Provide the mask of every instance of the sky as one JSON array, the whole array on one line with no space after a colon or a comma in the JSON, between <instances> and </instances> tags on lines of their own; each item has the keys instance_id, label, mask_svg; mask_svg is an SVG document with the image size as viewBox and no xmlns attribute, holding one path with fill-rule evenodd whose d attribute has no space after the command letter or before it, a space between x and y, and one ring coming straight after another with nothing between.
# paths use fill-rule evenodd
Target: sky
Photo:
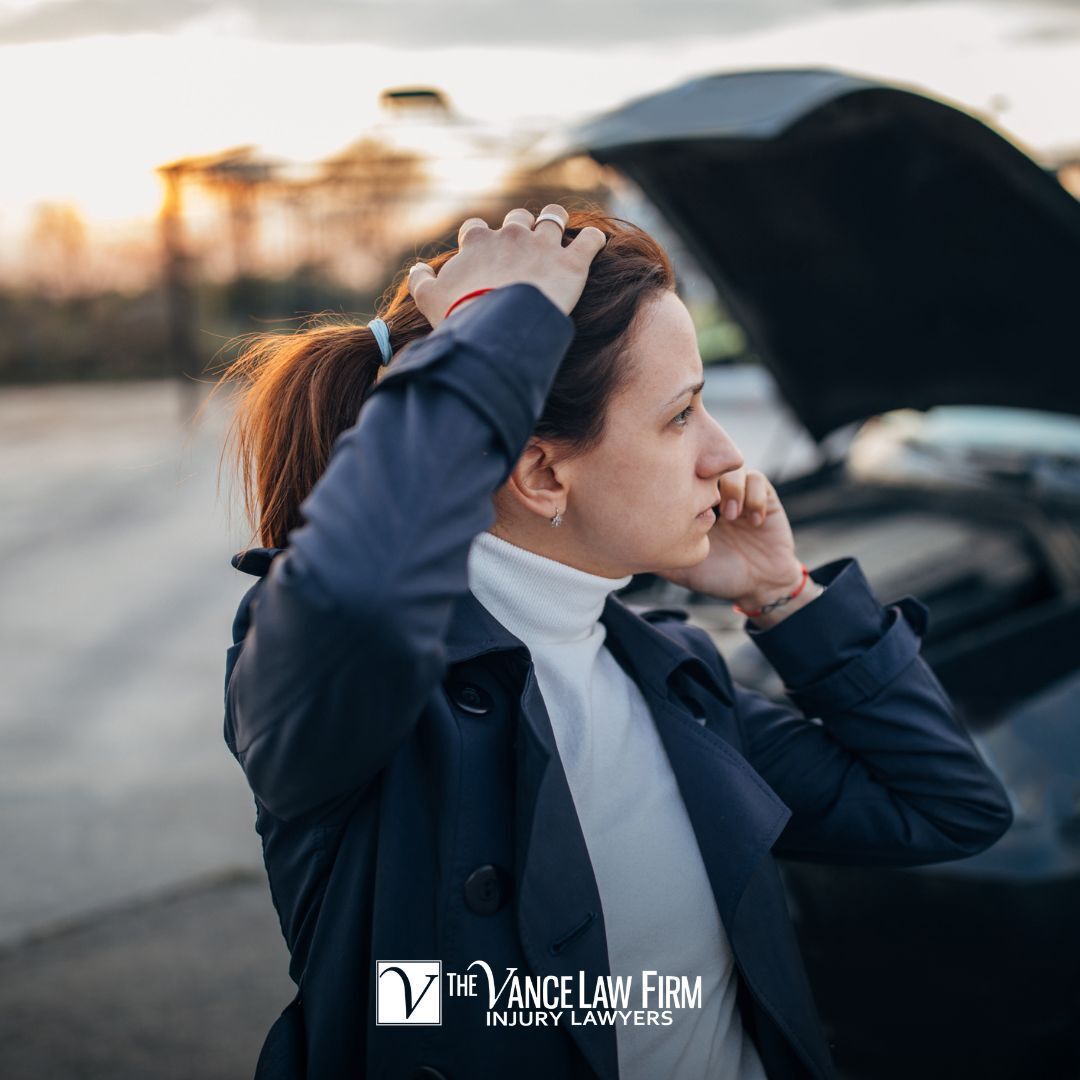
<instances>
[{"instance_id":1,"label":"sky","mask_svg":"<svg viewBox=\"0 0 1080 1080\"><path fill-rule=\"evenodd\" d=\"M1043 155L1080 143L1080 3L1049 0L935 0L877 3L867 0L649 0L553 0L541 6L517 0L305 0L0 0L0 154L0 237L14 233L40 201L72 202L90 222L105 225L152 217L161 198L153 167L176 158L253 142L271 155L308 162L347 146L381 119L377 95L386 87L420 83L443 89L461 114L496 130L563 124L618 105L630 98L706 73L760 67L834 67L918 87L991 117L1029 150Z\"/></svg>"}]
</instances>

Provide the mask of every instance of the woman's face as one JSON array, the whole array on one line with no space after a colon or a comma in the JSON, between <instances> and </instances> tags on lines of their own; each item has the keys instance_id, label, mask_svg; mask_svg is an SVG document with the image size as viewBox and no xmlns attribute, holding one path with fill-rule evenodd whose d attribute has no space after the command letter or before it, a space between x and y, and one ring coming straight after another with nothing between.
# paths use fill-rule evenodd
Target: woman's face
<instances>
[{"instance_id":1,"label":"woman's face","mask_svg":"<svg viewBox=\"0 0 1080 1080\"><path fill-rule=\"evenodd\" d=\"M534 551L589 572L608 577L693 566L708 556L713 515L698 516L718 501L719 476L744 464L742 455L724 430L704 409L700 395L703 369L691 316L683 303L669 291L643 302L626 344L633 373L626 387L609 402L602 441L586 454L561 462L552 457L549 472L527 451L519 465L535 465L523 476L525 500L514 500L519 511L524 501L534 512L526 517L514 511L512 521L500 521L495 533ZM564 521L556 530L535 512L541 503L561 509Z\"/></svg>"}]
</instances>

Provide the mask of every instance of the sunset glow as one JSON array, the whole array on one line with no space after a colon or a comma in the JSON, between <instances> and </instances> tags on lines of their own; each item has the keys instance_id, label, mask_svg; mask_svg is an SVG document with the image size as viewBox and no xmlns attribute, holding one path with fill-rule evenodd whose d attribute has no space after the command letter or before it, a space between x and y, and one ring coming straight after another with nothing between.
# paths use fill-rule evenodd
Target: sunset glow
<instances>
[{"instance_id":1,"label":"sunset glow","mask_svg":"<svg viewBox=\"0 0 1080 1080\"><path fill-rule=\"evenodd\" d=\"M0 171L0 235L22 230L34 205L43 201L72 202L93 227L148 218L156 212L162 192L153 169L167 160L253 143L270 155L298 161L315 160L350 143L380 120L378 93L386 87L417 81L442 87L463 116L505 131L525 120L531 128L572 119L694 75L749 67L832 66L917 85L990 116L1037 154L1080 144L1080 34L1059 34L1053 27L1075 17L1059 7L949 3L875 8L823 15L750 34L593 50L493 46L416 50L359 44L291 44L248 37L249 24L225 16L166 34L84 37L61 41L0 46L0 93L7 104L2 127L5 168ZM461 174L462 186L476 178Z\"/></svg>"}]
</instances>

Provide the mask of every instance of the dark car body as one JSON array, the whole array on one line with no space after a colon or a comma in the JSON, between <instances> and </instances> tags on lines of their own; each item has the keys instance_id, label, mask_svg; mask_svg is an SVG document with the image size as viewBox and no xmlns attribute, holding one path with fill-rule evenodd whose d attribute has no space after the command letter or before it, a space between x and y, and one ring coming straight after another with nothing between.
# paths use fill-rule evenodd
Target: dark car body
<instances>
[{"instance_id":1,"label":"dark car body","mask_svg":"<svg viewBox=\"0 0 1080 1080\"><path fill-rule=\"evenodd\" d=\"M850 1077L1080 1077L1080 419L1080 203L1021 149L971 114L920 93L827 71L769 71L707 77L641 100L566 132L555 156L584 152L630 176L658 208L740 321L791 409L822 447L823 467L779 485L803 558L812 565L843 555L856 555L883 601L913 592L930 608L930 628L924 652L1014 803L1015 825L993 849L957 862L901 871L785 863L784 879L813 983L841 1070ZM784 692L772 673L731 645L736 622L728 609L645 575L628 586L636 601L685 606L715 637L740 680L776 696Z\"/></svg>"}]
</instances>

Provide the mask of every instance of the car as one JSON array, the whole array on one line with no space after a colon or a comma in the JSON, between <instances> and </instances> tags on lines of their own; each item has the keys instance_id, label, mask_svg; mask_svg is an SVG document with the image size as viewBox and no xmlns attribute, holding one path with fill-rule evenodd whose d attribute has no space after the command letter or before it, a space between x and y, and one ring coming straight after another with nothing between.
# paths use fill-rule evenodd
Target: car
<instances>
[{"instance_id":1,"label":"car","mask_svg":"<svg viewBox=\"0 0 1080 1080\"><path fill-rule=\"evenodd\" d=\"M924 655L952 696L959 717L1010 794L1016 822L992 849L956 862L902 870L780 863L809 972L838 1065L846 1078L1080 1076L1080 366L1080 203L1011 139L962 108L919 91L830 70L740 72L699 78L565 129L545 146L553 161L583 153L633 180L695 259L738 320L785 402L817 446L816 467L777 483L804 558L811 565L854 554L883 601L915 593L930 609ZM740 681L778 698L784 689L744 637L729 606L641 574L623 592L636 605L680 606L711 633ZM708 375L705 405L724 424L726 383Z\"/></svg>"}]
</instances>

